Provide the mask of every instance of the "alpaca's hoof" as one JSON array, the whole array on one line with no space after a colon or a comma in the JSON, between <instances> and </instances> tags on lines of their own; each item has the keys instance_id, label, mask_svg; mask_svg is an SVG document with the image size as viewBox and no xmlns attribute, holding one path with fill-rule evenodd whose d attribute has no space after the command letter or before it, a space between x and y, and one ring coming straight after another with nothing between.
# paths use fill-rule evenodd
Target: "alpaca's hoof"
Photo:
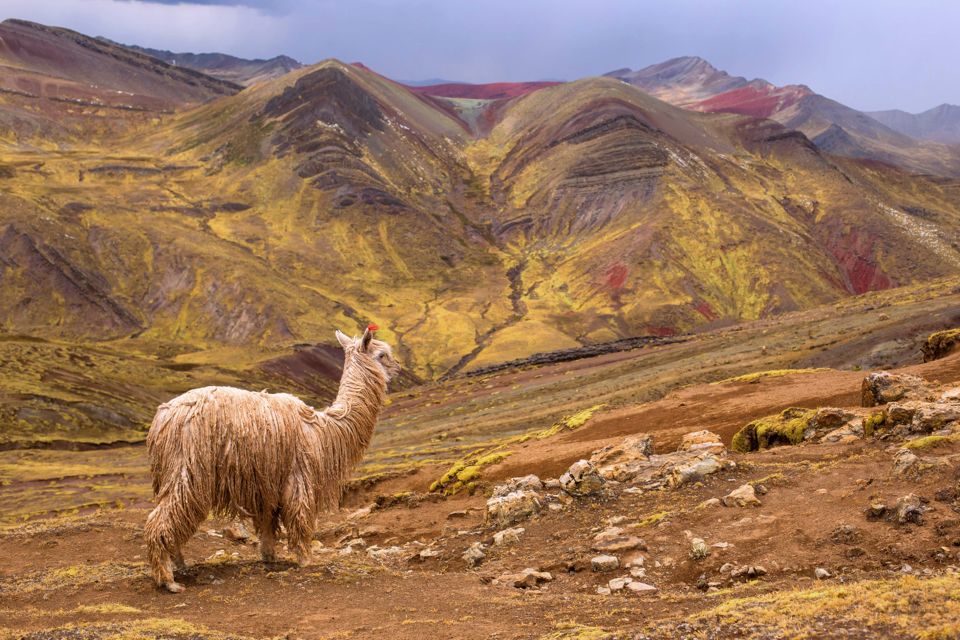
<instances>
[{"instance_id":1,"label":"alpaca's hoof","mask_svg":"<svg viewBox=\"0 0 960 640\"><path fill-rule=\"evenodd\" d=\"M172 593L180 593L186 590L184 586L174 581L170 581L163 586L168 591Z\"/></svg>"}]
</instances>

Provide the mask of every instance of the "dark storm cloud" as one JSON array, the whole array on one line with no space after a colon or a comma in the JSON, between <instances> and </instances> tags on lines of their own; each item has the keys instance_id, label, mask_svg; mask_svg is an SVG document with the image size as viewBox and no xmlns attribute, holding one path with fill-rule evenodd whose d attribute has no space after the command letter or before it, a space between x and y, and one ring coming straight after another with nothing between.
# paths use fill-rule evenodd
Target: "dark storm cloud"
<instances>
[{"instance_id":1,"label":"dark storm cloud","mask_svg":"<svg viewBox=\"0 0 960 640\"><path fill-rule=\"evenodd\" d=\"M954 34L960 19L960 3L929 0L907 2L852 0L809 0L803 3L767 0L675 0L651 3L637 0L487 0L483 2L448 0L200 0L188 3L172 0L2 0L7 15L60 25L119 41L182 51L220 51L255 58L285 53L308 63L330 57L363 62L386 75L401 79L444 78L478 82L499 80L572 79L624 67L638 68L680 55L698 55L735 75L764 78L777 84L803 83L832 98L861 109L904 108L917 111L945 102L960 103L960 41Z\"/></svg>"}]
</instances>

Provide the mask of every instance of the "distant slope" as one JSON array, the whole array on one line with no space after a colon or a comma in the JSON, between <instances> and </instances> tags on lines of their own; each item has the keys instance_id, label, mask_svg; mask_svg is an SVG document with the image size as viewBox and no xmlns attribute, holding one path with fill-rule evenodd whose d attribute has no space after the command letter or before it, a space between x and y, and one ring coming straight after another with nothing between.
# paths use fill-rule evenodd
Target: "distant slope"
<instances>
[{"instance_id":1,"label":"distant slope","mask_svg":"<svg viewBox=\"0 0 960 640\"><path fill-rule=\"evenodd\" d=\"M920 113L914 114L899 110L865 112L870 116L888 127L903 134L914 138L949 144L960 144L960 106L947 104L943 104Z\"/></svg>"},{"instance_id":2,"label":"distant slope","mask_svg":"<svg viewBox=\"0 0 960 640\"><path fill-rule=\"evenodd\" d=\"M790 85L779 87L764 80L731 76L698 57L682 57L638 70L622 69L606 74L636 86L662 99L682 107L698 111L735 113L772 119L815 140L836 140L839 127L850 140L844 144L831 146L830 152L844 155L843 149L856 148L855 157L870 158L894 164L915 172L945 175L960 175L960 147L952 147L918 140L885 125L879 120L814 92L804 85Z\"/></svg>"},{"instance_id":3,"label":"distant slope","mask_svg":"<svg viewBox=\"0 0 960 640\"><path fill-rule=\"evenodd\" d=\"M281 76L294 70L301 68L303 64L292 58L282 55L267 59L245 59L221 53L175 53L170 51L131 46L129 48L159 59L169 64L193 69L230 82L246 86Z\"/></svg>"},{"instance_id":4,"label":"distant slope","mask_svg":"<svg viewBox=\"0 0 960 640\"><path fill-rule=\"evenodd\" d=\"M536 81L534 82L503 82L483 84L457 83L450 83L415 86L410 87L413 91L437 97L493 100L515 98L540 89L556 85L561 83L552 81Z\"/></svg>"},{"instance_id":5,"label":"distant slope","mask_svg":"<svg viewBox=\"0 0 960 640\"><path fill-rule=\"evenodd\" d=\"M64 29L11 19L0 24L0 81L2 88L45 97L64 99L101 101L104 105L140 108L169 108L205 102L213 98L237 93L239 86L193 70L169 65L134 50Z\"/></svg>"}]
</instances>

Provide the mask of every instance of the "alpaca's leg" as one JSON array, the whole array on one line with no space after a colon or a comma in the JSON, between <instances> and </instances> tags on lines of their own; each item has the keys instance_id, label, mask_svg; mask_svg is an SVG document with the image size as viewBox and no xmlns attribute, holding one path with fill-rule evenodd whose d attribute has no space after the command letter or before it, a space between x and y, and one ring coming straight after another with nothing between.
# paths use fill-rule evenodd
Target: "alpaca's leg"
<instances>
[{"instance_id":1,"label":"alpaca's leg","mask_svg":"<svg viewBox=\"0 0 960 640\"><path fill-rule=\"evenodd\" d=\"M209 510L209 505L193 496L190 486L181 479L170 490L163 493L157 506L148 516L144 531L153 576L158 586L174 593L183 591L184 587L175 581L173 573L174 561L178 566L183 564L181 548L196 531Z\"/></svg>"},{"instance_id":2,"label":"alpaca's leg","mask_svg":"<svg viewBox=\"0 0 960 640\"><path fill-rule=\"evenodd\" d=\"M297 484L290 482L284 496L284 504L282 510L283 523L287 533L287 545L289 550L295 554L297 563L302 566L308 563L311 559L310 547L315 527L315 518L312 506L312 501L309 496L297 490Z\"/></svg>"},{"instance_id":3,"label":"alpaca's leg","mask_svg":"<svg viewBox=\"0 0 960 640\"><path fill-rule=\"evenodd\" d=\"M275 511L267 515L262 515L255 520L255 527L260 540L260 550L262 561L268 563L272 563L276 561L276 552L275 548L277 531L279 520Z\"/></svg>"},{"instance_id":4,"label":"alpaca's leg","mask_svg":"<svg viewBox=\"0 0 960 640\"><path fill-rule=\"evenodd\" d=\"M174 529L169 520L169 510L166 505L161 503L148 516L144 532L153 578L158 586L174 593L182 592L185 588L174 580L173 563L171 556L171 548L174 538Z\"/></svg>"}]
</instances>

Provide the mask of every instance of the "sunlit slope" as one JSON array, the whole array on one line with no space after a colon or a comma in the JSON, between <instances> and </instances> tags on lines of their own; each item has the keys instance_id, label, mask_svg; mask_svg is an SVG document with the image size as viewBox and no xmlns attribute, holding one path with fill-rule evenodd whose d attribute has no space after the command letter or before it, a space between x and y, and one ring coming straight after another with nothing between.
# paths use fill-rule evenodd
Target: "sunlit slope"
<instances>
[{"instance_id":1,"label":"sunlit slope","mask_svg":"<svg viewBox=\"0 0 960 640\"><path fill-rule=\"evenodd\" d=\"M954 181L910 176L888 166L827 158L801 134L743 115L685 112L613 79L593 79L544 88L516 98L480 106L488 135L460 120L449 102L416 93L362 67L327 61L176 114L124 119L115 132L104 128L102 112L79 114L70 132L49 148L10 140L0 151L0 322L4 333L81 343L122 340L122 351L139 354L231 354L233 362L249 364L303 342L328 342L335 328L353 329L375 321L415 375L431 378L540 352L639 334L667 334L822 304L851 294L921 281L957 272L960 206Z\"/></svg>"},{"instance_id":2,"label":"sunlit slope","mask_svg":"<svg viewBox=\"0 0 960 640\"><path fill-rule=\"evenodd\" d=\"M614 80L587 80L538 91L514 103L488 138L474 142L467 154L497 209L499 232L522 257L526 316L514 329L527 337L541 329L543 342L555 342L549 332L598 341L632 333L668 333L724 318L748 319L825 302L846 295L951 273L959 265L957 248L945 240L958 230L958 209L946 186L893 171L900 183L893 187L887 178L863 169L855 182L801 135L785 131L774 123L736 116L702 116L674 108ZM901 207L910 202L929 202L937 212L937 226L924 233ZM477 361L485 364L503 358L516 340L505 331Z\"/></svg>"}]
</instances>

